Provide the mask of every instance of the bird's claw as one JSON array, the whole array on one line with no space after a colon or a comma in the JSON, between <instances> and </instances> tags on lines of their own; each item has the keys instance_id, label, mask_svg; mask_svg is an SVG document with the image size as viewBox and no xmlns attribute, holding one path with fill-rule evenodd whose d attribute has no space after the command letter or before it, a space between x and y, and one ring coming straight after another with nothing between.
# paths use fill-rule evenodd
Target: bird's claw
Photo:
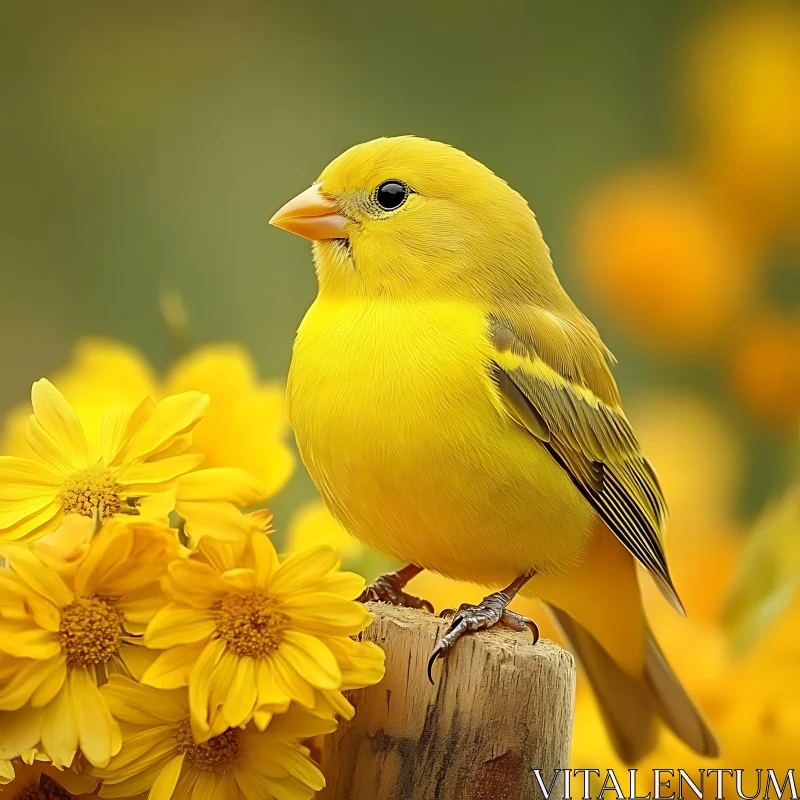
<instances>
[{"instance_id":1,"label":"bird's claw","mask_svg":"<svg viewBox=\"0 0 800 800\"><path fill-rule=\"evenodd\" d=\"M533 620L506 609L508 599L500 593L487 596L479 605L462 604L456 613L453 609L444 609L439 616L444 617L448 611L455 614L449 628L435 646L429 658L427 669L429 681L433 684L432 667L437 659L446 657L456 642L464 633L487 629L499 624L518 632L529 629L533 636L533 645L538 642L540 635L538 626Z\"/></svg>"},{"instance_id":2,"label":"bird's claw","mask_svg":"<svg viewBox=\"0 0 800 800\"><path fill-rule=\"evenodd\" d=\"M531 632L533 637L532 644L536 644L539 640L540 636L540 631L536 622L529 618L506 609L498 623L516 632L524 632L527 628Z\"/></svg>"},{"instance_id":3,"label":"bird's claw","mask_svg":"<svg viewBox=\"0 0 800 800\"><path fill-rule=\"evenodd\" d=\"M429 601L407 593L403 590L403 586L396 573L389 573L380 576L367 586L357 599L360 603L371 601L388 603L393 605L426 610L430 613L434 613L434 607Z\"/></svg>"}]
</instances>

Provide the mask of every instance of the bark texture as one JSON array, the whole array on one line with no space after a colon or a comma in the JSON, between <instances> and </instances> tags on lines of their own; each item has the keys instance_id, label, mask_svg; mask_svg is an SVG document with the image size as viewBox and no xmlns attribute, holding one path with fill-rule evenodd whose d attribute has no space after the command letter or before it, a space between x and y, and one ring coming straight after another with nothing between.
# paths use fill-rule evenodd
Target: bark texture
<instances>
[{"instance_id":1,"label":"bark texture","mask_svg":"<svg viewBox=\"0 0 800 800\"><path fill-rule=\"evenodd\" d=\"M556 768L568 768L576 673L571 655L547 639L531 645L530 633L518 634L501 627L461 638L447 659L434 665L434 687L426 676L427 659L437 639L448 623L424 611L369 603L375 621L361 636L380 645L387 653L387 674L379 685L348 694L357 711L354 721L342 722L337 733L323 738L322 767L329 785L318 797L328 800L525 800L543 797L532 768L538 768L548 789ZM563 778L560 774L550 797L563 797Z\"/></svg>"}]
</instances>

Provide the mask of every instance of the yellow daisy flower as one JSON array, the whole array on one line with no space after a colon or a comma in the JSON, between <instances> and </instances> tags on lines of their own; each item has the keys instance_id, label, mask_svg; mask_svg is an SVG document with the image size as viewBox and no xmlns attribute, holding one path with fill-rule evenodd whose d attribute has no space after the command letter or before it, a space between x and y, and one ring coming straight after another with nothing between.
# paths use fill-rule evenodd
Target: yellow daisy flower
<instances>
[{"instance_id":1,"label":"yellow daisy flower","mask_svg":"<svg viewBox=\"0 0 800 800\"><path fill-rule=\"evenodd\" d=\"M334 731L336 723L333 719L314 716L294 706L286 714L275 718L265 731L258 731L253 724L225 729L205 742L199 743L193 738L187 689L161 690L142 685L115 675L101 691L113 715L120 721L123 732L122 748L105 768L94 770L103 783L100 796L109 798L128 797L149 791L149 800L206 800L308 800L325 785L324 777L299 740Z\"/></svg>"},{"instance_id":2,"label":"yellow daisy flower","mask_svg":"<svg viewBox=\"0 0 800 800\"><path fill-rule=\"evenodd\" d=\"M141 523L130 525L111 521L96 534L71 575L65 576L41 561L27 545L7 544L0 549L9 566L0 571L0 712L13 712L0 740L0 758L14 758L27 748L37 746L59 767L69 766L79 747L91 764L104 765L121 745L119 727L107 710L97 687L116 672L140 677L147 665L147 650L135 641L145 623L162 603L159 581L169 561L177 557L178 543L172 531Z\"/></svg>"},{"instance_id":3,"label":"yellow daisy flower","mask_svg":"<svg viewBox=\"0 0 800 800\"><path fill-rule=\"evenodd\" d=\"M237 467L252 474L264 488L267 497L274 496L290 478L294 467L294 456L286 441L288 429L284 407L284 387L277 382L259 380L253 360L244 348L237 345L218 344L201 347L178 362L162 384L151 367L138 351L120 342L90 337L77 342L70 365L56 374L55 382L73 407L85 431L91 450L98 449L103 418L107 409L116 405L133 406L146 396L158 397L189 391L200 391L210 395L212 403L201 428L196 431L190 452L204 454L207 467ZM28 453L25 430L30 411L27 407L15 409L7 417L0 453L22 456Z\"/></svg>"},{"instance_id":4,"label":"yellow daisy flower","mask_svg":"<svg viewBox=\"0 0 800 800\"><path fill-rule=\"evenodd\" d=\"M140 498L165 490L180 476L197 466L203 456L184 453L191 444L191 432L208 407L208 397L197 392L189 392L167 398L156 404L148 397L135 407L118 406L105 413L98 450L90 448L85 432L74 410L52 383L42 378L33 385L31 395L33 413L28 420L27 439L34 459L0 456L0 539L18 539L38 536L55 529L66 514L106 518L119 514L136 513Z\"/></svg>"},{"instance_id":5,"label":"yellow daisy flower","mask_svg":"<svg viewBox=\"0 0 800 800\"><path fill-rule=\"evenodd\" d=\"M361 576L338 571L339 559L331 548L322 546L291 556L281 564L268 536L253 533L246 541L229 543L205 537L187 559L170 564L163 586L168 602L153 618L144 633L147 647L165 650L145 672L142 682L165 689L189 684L192 722L197 739L208 738L224 728L240 726L255 717L257 726L265 727L274 711L283 712L292 700L312 709L318 701L317 692L338 692L344 685L343 667L349 684L363 686L381 679L384 655L378 646L349 640L368 625L372 617L364 606L353 601L365 584Z\"/></svg>"}]
</instances>

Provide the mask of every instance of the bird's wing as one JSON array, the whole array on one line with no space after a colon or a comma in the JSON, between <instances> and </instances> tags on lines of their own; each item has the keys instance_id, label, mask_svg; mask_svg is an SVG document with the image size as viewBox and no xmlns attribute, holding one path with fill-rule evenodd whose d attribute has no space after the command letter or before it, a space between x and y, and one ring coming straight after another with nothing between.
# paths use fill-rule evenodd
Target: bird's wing
<instances>
[{"instance_id":1,"label":"bird's wing","mask_svg":"<svg viewBox=\"0 0 800 800\"><path fill-rule=\"evenodd\" d=\"M611 358L594 329L582 319L578 325L548 311L528 306L502 315L490 315L490 333L495 352L493 371L502 399L516 421L537 438L567 473L589 503L593 506L623 545L647 568L667 598L679 611L684 612L666 564L662 534L668 512L656 474L643 454L636 437L623 412L607 359Z\"/></svg>"}]
</instances>

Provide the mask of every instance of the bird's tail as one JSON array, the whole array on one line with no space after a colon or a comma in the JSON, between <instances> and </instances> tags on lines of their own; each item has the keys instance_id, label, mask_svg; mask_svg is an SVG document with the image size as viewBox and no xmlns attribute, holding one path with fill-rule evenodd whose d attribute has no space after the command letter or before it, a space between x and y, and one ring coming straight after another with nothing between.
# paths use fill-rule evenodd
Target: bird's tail
<instances>
[{"instance_id":1,"label":"bird's tail","mask_svg":"<svg viewBox=\"0 0 800 800\"><path fill-rule=\"evenodd\" d=\"M590 633L561 609L549 606L551 613L567 639L585 672L597 698L603 718L617 752L626 763L632 764L639 760L656 745L659 718L686 744L701 755L715 758L719 753L719 747L713 733L684 690L649 629L645 667L642 676L633 676L622 669Z\"/></svg>"}]
</instances>

